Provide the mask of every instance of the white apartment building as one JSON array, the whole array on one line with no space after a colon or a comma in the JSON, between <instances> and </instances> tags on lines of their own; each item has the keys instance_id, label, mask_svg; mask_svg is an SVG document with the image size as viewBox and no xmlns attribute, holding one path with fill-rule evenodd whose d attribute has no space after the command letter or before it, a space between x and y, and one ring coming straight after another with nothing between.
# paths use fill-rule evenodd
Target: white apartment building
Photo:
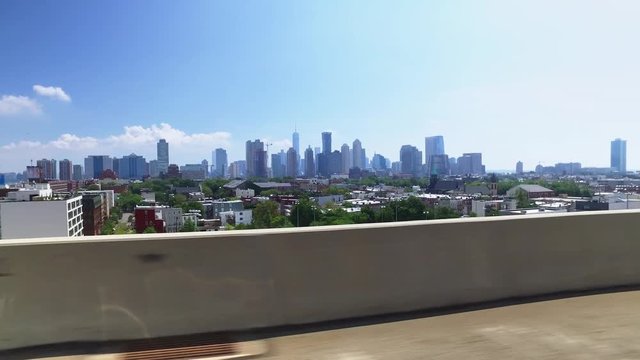
<instances>
[{"instance_id":1,"label":"white apartment building","mask_svg":"<svg viewBox=\"0 0 640 360\"><path fill-rule=\"evenodd\" d=\"M0 239L36 238L41 237L61 237L82 236L83 228L82 196L61 200L46 198L31 198L31 200L15 201L8 200L0 202Z\"/></svg>"},{"instance_id":2,"label":"white apartment building","mask_svg":"<svg viewBox=\"0 0 640 360\"><path fill-rule=\"evenodd\" d=\"M165 228L167 233L172 233L180 231L184 224L183 215L183 209L179 208L161 207L160 210L161 214L161 218L165 221Z\"/></svg>"},{"instance_id":3,"label":"white apartment building","mask_svg":"<svg viewBox=\"0 0 640 360\"><path fill-rule=\"evenodd\" d=\"M249 225L252 223L252 209L246 209L239 211L230 211L220 212L221 226L225 226L231 222L232 222L236 225L240 224Z\"/></svg>"}]
</instances>

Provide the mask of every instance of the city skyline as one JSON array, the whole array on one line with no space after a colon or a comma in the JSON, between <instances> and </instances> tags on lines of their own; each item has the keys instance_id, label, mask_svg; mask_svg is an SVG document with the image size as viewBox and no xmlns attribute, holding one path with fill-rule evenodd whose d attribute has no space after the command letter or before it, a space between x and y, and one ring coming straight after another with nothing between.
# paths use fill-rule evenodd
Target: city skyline
<instances>
[{"instance_id":1,"label":"city skyline","mask_svg":"<svg viewBox=\"0 0 640 360\"><path fill-rule=\"evenodd\" d=\"M181 6L165 3L135 2L118 1L109 8L99 3L72 1L60 3L9 1L0 2L0 39L7 50L0 59L3 70L0 80L0 172L18 171L31 161L42 158L69 159L76 165L88 154L122 156L135 153L153 160L153 144L162 137L172 144L172 163L194 163L209 158L213 148L227 148L229 159L242 159L245 140L258 139L270 144L270 153L289 150L292 129L300 134L299 150L320 145L320 132L332 131L334 149L360 138L370 157L376 152L396 161L399 147L409 143L423 150L424 137L439 134L447 138L447 153L456 156L468 152L482 152L488 170L510 170L519 159L529 171L539 163L574 162L603 167L610 165L608 141L622 135L628 142L627 169L640 168L640 158L633 151L633 144L640 143L639 70L640 51L631 45L640 26L635 19L640 3L622 0L613 5L595 1L553 3L536 1L479 3L468 1L439 4L414 1L357 3L276 1L245 6L232 2L194 2ZM541 132L521 133L514 128L535 126ZM538 26L542 17L546 27Z\"/></svg>"},{"instance_id":2,"label":"city skyline","mask_svg":"<svg viewBox=\"0 0 640 360\"><path fill-rule=\"evenodd\" d=\"M440 135L430 136L425 137L425 143L424 148L410 144L405 144L400 147L400 155L396 158L390 155L375 152L369 156L364 153L366 149L362 145L359 139L355 139L352 148L346 143L341 147L334 149L331 147L332 139L332 132L321 132L321 142L324 148L328 146L327 150L332 150L337 153L340 153L340 165L341 173L348 173L345 161L348 157L348 162L351 167L358 167L365 168L366 166L361 166L356 158L353 154L355 147L356 153L360 151L362 156L367 156L361 160L367 160L370 167L373 167L374 157L377 155L389 160L390 163L401 162L403 148L410 146L416 148L420 154L420 164L426 166L424 175L431 174L446 174L446 172L442 173L433 171L434 167L426 162L426 155L424 155L425 159L421 157L428 152L430 147L433 152L434 144L428 142L437 139L438 154L445 157L438 160L440 165L436 168L449 170L450 160L457 168L456 160L464 159L468 156L474 155L479 155L479 160L474 160L475 166L467 165L472 170L468 173L479 173L478 170L481 165L484 172L514 173L514 166L521 166L525 172L537 171L539 167L552 167L559 164L576 163L584 165L594 168L611 168L618 171L618 167L614 165L614 153L621 151L622 155L621 163L624 167L622 172L634 170L627 168L627 161L626 140L616 138L610 142L610 152L608 153L610 160L610 165L598 166L580 161L570 162L559 160L548 163L543 163L531 164L529 169L520 159L511 168L499 169L491 169L486 167L482 152L471 153L451 154L444 152L444 137ZM272 168L274 156L282 160L278 163L286 166L288 150L293 149L298 159L296 164L298 174L304 173L304 152L298 155L293 146L285 146L278 151L270 151L273 144L264 139L246 140L244 154L238 158L227 158L227 148L217 148L211 151L210 154L212 160L210 169L208 160L204 157L202 161L207 163L206 173L218 174L218 170L216 166L216 152L221 152L220 159L224 158L225 168L224 172L226 176L230 175L227 166L239 161L249 162L250 154L259 151L259 166L264 168L264 171ZM139 158L145 159L151 176L157 176L160 172L159 166L162 160L169 157L168 149L171 143L161 137L154 145L156 157L150 156L146 160L146 156L139 153L124 154L121 156L106 153L86 155L82 158L78 160L70 160L68 156L58 159L51 157L52 165L43 165L41 162L50 160L46 156L34 159L30 159L28 163L23 164L23 168L10 171L2 171L0 168L0 173L20 173L24 172L24 167L34 164L42 168L44 173L48 174L50 170L45 169L52 168L55 175L60 167L55 162L70 161L73 165L84 162L83 173L88 168L92 171L93 166L87 166L87 162L90 158L103 157L113 162L129 158L134 155ZM180 162L169 162L179 166L193 164L201 161L194 158L182 163ZM615 150L614 143L623 143L623 150ZM254 145L259 145L259 147L252 151ZM350 152L345 157L345 149ZM296 137L299 137L299 133L295 131ZM249 172L253 171L249 165ZM266 174L266 172L259 172L262 174ZM314 147L319 150L321 147ZM210 170L215 167L217 170ZM324 154L323 150L320 154Z\"/></svg>"}]
</instances>

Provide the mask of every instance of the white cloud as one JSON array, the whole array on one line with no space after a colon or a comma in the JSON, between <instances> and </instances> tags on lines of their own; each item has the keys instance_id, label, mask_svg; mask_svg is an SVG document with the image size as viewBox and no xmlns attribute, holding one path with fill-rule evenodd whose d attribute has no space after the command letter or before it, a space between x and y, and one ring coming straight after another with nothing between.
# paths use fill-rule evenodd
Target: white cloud
<instances>
[{"instance_id":1,"label":"white cloud","mask_svg":"<svg viewBox=\"0 0 640 360\"><path fill-rule=\"evenodd\" d=\"M272 140L271 140L267 138L261 140L267 145L269 145L269 149L271 153L275 153L281 151L279 150L283 150L286 152L289 148L293 146L292 142L288 139Z\"/></svg>"},{"instance_id":2,"label":"white cloud","mask_svg":"<svg viewBox=\"0 0 640 360\"><path fill-rule=\"evenodd\" d=\"M71 134L62 134L58 139L54 140L49 143L50 146L59 149L92 149L97 148L99 144L99 140L95 138L91 137L81 137Z\"/></svg>"},{"instance_id":3,"label":"white cloud","mask_svg":"<svg viewBox=\"0 0 640 360\"><path fill-rule=\"evenodd\" d=\"M47 141L35 141L25 140L6 144L0 147L0 162L5 168L0 171L14 171L23 168L31 159L48 158L62 159L68 158L75 162L82 163L82 159L88 155L96 155L103 154L118 157L128 154L134 153L145 156L148 161L156 158L156 142L163 137L170 145L170 162L179 164L200 162L204 158L208 158L214 148L219 147L229 148L231 144L231 134L225 132L193 133L189 134L166 123L162 123L158 125L154 124L148 127L136 125L124 127L121 133L98 138L89 136L82 136L66 133L53 140Z\"/></svg>"},{"instance_id":4,"label":"white cloud","mask_svg":"<svg viewBox=\"0 0 640 360\"><path fill-rule=\"evenodd\" d=\"M189 134L166 123L162 123L159 125L154 124L149 127L137 126L124 126L124 133L110 136L105 141L106 143L115 146L127 146L133 144L152 144L163 138L173 146L180 147L198 147L202 146L209 147L213 144L228 145L231 135L226 132L198 133Z\"/></svg>"},{"instance_id":5,"label":"white cloud","mask_svg":"<svg viewBox=\"0 0 640 360\"><path fill-rule=\"evenodd\" d=\"M0 116L6 116L26 114L33 115L37 115L42 112L40 104L34 100L25 96L3 95L0 99Z\"/></svg>"},{"instance_id":6,"label":"white cloud","mask_svg":"<svg viewBox=\"0 0 640 360\"><path fill-rule=\"evenodd\" d=\"M24 140L16 143L14 142L8 144L3 146L2 147L3 150L12 150L17 149L21 150L28 149L41 148L43 144L41 142L35 141L28 141Z\"/></svg>"},{"instance_id":7,"label":"white cloud","mask_svg":"<svg viewBox=\"0 0 640 360\"><path fill-rule=\"evenodd\" d=\"M37 94L41 96L49 97L65 102L71 102L71 97L60 87L48 86L44 86L36 84L37 85L33 85L33 91Z\"/></svg>"}]
</instances>

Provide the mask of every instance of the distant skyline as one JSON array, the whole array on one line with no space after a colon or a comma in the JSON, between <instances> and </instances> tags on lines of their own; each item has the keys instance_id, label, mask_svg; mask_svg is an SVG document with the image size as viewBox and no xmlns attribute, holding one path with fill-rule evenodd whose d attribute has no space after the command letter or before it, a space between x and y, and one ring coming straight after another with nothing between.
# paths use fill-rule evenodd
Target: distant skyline
<instances>
[{"instance_id":1,"label":"distant skyline","mask_svg":"<svg viewBox=\"0 0 640 360\"><path fill-rule=\"evenodd\" d=\"M301 150L322 146L321 132L331 132L334 150L359 138L371 159L376 152L397 162L401 145L410 144L424 152L424 137L443 134L448 155L458 157L463 153L482 152L487 170L512 170L521 159L527 172L539 163L580 162L585 166L609 167L611 141L619 137L627 140L627 169L640 169L640 158L633 150L640 141L640 50L635 46L640 6L638 1L450 1L444 2L402 1L191 1L187 2L153 1L0 1L0 128L0 172L22 171L29 162L44 158L69 159L80 165L86 155L124 156L133 152L155 160L157 140L164 137L170 143L171 163L198 163L217 148L226 148L229 162L243 159L246 140L261 139L270 144L269 154L292 147L292 132L298 130Z\"/></svg>"}]
</instances>

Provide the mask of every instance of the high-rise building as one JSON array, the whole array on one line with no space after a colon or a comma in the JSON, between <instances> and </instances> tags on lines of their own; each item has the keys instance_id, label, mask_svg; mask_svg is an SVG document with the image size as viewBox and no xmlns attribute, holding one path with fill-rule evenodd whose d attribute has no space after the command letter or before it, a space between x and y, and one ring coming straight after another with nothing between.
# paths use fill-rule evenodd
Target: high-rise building
<instances>
[{"instance_id":1,"label":"high-rise building","mask_svg":"<svg viewBox=\"0 0 640 360\"><path fill-rule=\"evenodd\" d=\"M444 141L443 136L437 135L439 136L425 137L425 161L429 162L428 161L430 156L435 155L440 155L445 154Z\"/></svg>"},{"instance_id":2,"label":"high-rise building","mask_svg":"<svg viewBox=\"0 0 640 360\"><path fill-rule=\"evenodd\" d=\"M287 156L286 175L289 177L293 177L293 178L297 177L298 171L298 157L297 153L293 147L290 147L287 152Z\"/></svg>"},{"instance_id":3,"label":"high-rise building","mask_svg":"<svg viewBox=\"0 0 640 360\"><path fill-rule=\"evenodd\" d=\"M182 179L197 180L204 180L206 177L206 172L208 167L208 163L204 164L200 163L198 164L186 164L180 167L180 171Z\"/></svg>"},{"instance_id":4,"label":"high-rise building","mask_svg":"<svg viewBox=\"0 0 640 360\"><path fill-rule=\"evenodd\" d=\"M347 145L346 143L342 145L341 150L341 169L343 174L348 174L351 167L350 150L348 144Z\"/></svg>"},{"instance_id":5,"label":"high-rise building","mask_svg":"<svg viewBox=\"0 0 640 360\"><path fill-rule=\"evenodd\" d=\"M158 170L160 174L167 174L169 163L169 145L165 139L160 139L157 143L157 150Z\"/></svg>"},{"instance_id":6,"label":"high-rise building","mask_svg":"<svg viewBox=\"0 0 640 360\"><path fill-rule=\"evenodd\" d=\"M286 167L283 163L282 165L281 159L279 154L272 154L271 157L271 161L272 177L275 178L281 178L285 177L286 173Z\"/></svg>"},{"instance_id":7,"label":"high-rise building","mask_svg":"<svg viewBox=\"0 0 640 360\"><path fill-rule=\"evenodd\" d=\"M83 176L83 170L81 165L73 165L73 180L76 181L82 180Z\"/></svg>"},{"instance_id":8,"label":"high-rise building","mask_svg":"<svg viewBox=\"0 0 640 360\"><path fill-rule=\"evenodd\" d=\"M432 163L432 157L439 155L444 155L445 153L443 136L437 135L439 136L425 137L425 163L427 167L428 174L433 175L433 174L440 175L441 172L443 172L443 168L446 167L448 173L449 164L447 163L444 167L442 163L443 158L438 159L438 169L435 169Z\"/></svg>"},{"instance_id":9,"label":"high-rise building","mask_svg":"<svg viewBox=\"0 0 640 360\"><path fill-rule=\"evenodd\" d=\"M223 178L227 176L228 159L226 150L222 148L218 148L214 150L213 160L215 170L213 176L215 177L219 177Z\"/></svg>"},{"instance_id":10,"label":"high-rise building","mask_svg":"<svg viewBox=\"0 0 640 360\"><path fill-rule=\"evenodd\" d=\"M85 171L85 178L90 179L98 179L102 173L106 170L113 170L113 159L106 155L90 155L84 159L85 165L84 167Z\"/></svg>"},{"instance_id":11,"label":"high-rise building","mask_svg":"<svg viewBox=\"0 0 640 360\"><path fill-rule=\"evenodd\" d=\"M373 158L372 159L372 165L371 167L375 170L387 170L387 164L386 160L383 155L378 154L374 154Z\"/></svg>"},{"instance_id":12,"label":"high-rise building","mask_svg":"<svg viewBox=\"0 0 640 360\"><path fill-rule=\"evenodd\" d=\"M310 146L305 150L305 172L304 174L306 178L311 178L315 177L315 168L314 153Z\"/></svg>"},{"instance_id":13,"label":"high-rise building","mask_svg":"<svg viewBox=\"0 0 640 360\"><path fill-rule=\"evenodd\" d=\"M421 171L422 163L422 152L418 150L415 146L409 145L403 145L400 150L401 173L416 176L420 175Z\"/></svg>"},{"instance_id":14,"label":"high-rise building","mask_svg":"<svg viewBox=\"0 0 640 360\"><path fill-rule=\"evenodd\" d=\"M296 129L293 133L292 136L292 140L293 148L298 155L298 157L300 153L299 142L299 134Z\"/></svg>"},{"instance_id":15,"label":"high-rise building","mask_svg":"<svg viewBox=\"0 0 640 360\"><path fill-rule=\"evenodd\" d=\"M201 162L201 165L204 171L205 179L208 178L209 178L209 164L207 160L205 159L204 158Z\"/></svg>"},{"instance_id":16,"label":"high-rise building","mask_svg":"<svg viewBox=\"0 0 640 360\"><path fill-rule=\"evenodd\" d=\"M247 166L245 160L239 160L231 163L229 167L229 177L233 179L238 178L242 178L246 177Z\"/></svg>"},{"instance_id":17,"label":"high-rise building","mask_svg":"<svg viewBox=\"0 0 640 360\"><path fill-rule=\"evenodd\" d=\"M56 167L57 161L54 159L42 159L37 161L37 165L40 169L42 178L48 180L53 180L57 179L57 172Z\"/></svg>"},{"instance_id":18,"label":"high-rise building","mask_svg":"<svg viewBox=\"0 0 640 360\"><path fill-rule=\"evenodd\" d=\"M149 162L149 173L150 177L155 178L159 177L160 176L160 172L158 168L158 161L156 160L152 160L150 161Z\"/></svg>"},{"instance_id":19,"label":"high-rise building","mask_svg":"<svg viewBox=\"0 0 640 360\"><path fill-rule=\"evenodd\" d=\"M336 174L340 174L342 170L342 155L340 151L336 150L328 154L323 153L319 154L318 159L318 175L326 177Z\"/></svg>"},{"instance_id":20,"label":"high-rise building","mask_svg":"<svg viewBox=\"0 0 640 360\"><path fill-rule=\"evenodd\" d=\"M323 132L322 135L322 153L325 154L330 154L332 151L332 133L330 132Z\"/></svg>"},{"instance_id":21,"label":"high-rise building","mask_svg":"<svg viewBox=\"0 0 640 360\"><path fill-rule=\"evenodd\" d=\"M119 168L117 173L119 178L124 179L143 179L145 175L146 159L143 157L132 153L132 154L124 156L118 161L119 165Z\"/></svg>"},{"instance_id":22,"label":"high-rise building","mask_svg":"<svg viewBox=\"0 0 640 360\"><path fill-rule=\"evenodd\" d=\"M257 139L253 142L249 140L246 143L246 156L247 172L246 176L248 177L267 178L267 153L265 150L264 143Z\"/></svg>"},{"instance_id":23,"label":"high-rise building","mask_svg":"<svg viewBox=\"0 0 640 360\"><path fill-rule=\"evenodd\" d=\"M59 162L59 176L60 180L68 180L66 181L72 180L72 170L73 168L72 163L69 159L64 159Z\"/></svg>"},{"instance_id":24,"label":"high-rise building","mask_svg":"<svg viewBox=\"0 0 640 360\"><path fill-rule=\"evenodd\" d=\"M484 167L482 163L482 153L464 153L463 156L457 159L457 166L458 174L465 175L484 175Z\"/></svg>"},{"instance_id":25,"label":"high-rise building","mask_svg":"<svg viewBox=\"0 0 640 360\"><path fill-rule=\"evenodd\" d=\"M448 155L444 154L439 154L437 155L431 155L429 159L429 164L427 168L429 175L450 175L450 168L449 159Z\"/></svg>"},{"instance_id":26,"label":"high-rise building","mask_svg":"<svg viewBox=\"0 0 640 360\"><path fill-rule=\"evenodd\" d=\"M623 173L626 173L626 141L619 138L611 141L611 162L610 162L612 170Z\"/></svg>"},{"instance_id":27,"label":"high-rise building","mask_svg":"<svg viewBox=\"0 0 640 360\"><path fill-rule=\"evenodd\" d=\"M449 160L449 166L450 174L452 175L456 175L460 172L458 172L458 168L457 159L454 157L450 157Z\"/></svg>"},{"instance_id":28,"label":"high-rise building","mask_svg":"<svg viewBox=\"0 0 640 360\"><path fill-rule=\"evenodd\" d=\"M523 174L523 163L522 161L518 161L516 164L516 174Z\"/></svg>"},{"instance_id":29,"label":"high-rise building","mask_svg":"<svg viewBox=\"0 0 640 360\"><path fill-rule=\"evenodd\" d=\"M362 145L359 139L355 139L353 143L352 150L353 148L352 157L352 162L353 166L351 167L363 169L365 168L363 152Z\"/></svg>"}]
</instances>

